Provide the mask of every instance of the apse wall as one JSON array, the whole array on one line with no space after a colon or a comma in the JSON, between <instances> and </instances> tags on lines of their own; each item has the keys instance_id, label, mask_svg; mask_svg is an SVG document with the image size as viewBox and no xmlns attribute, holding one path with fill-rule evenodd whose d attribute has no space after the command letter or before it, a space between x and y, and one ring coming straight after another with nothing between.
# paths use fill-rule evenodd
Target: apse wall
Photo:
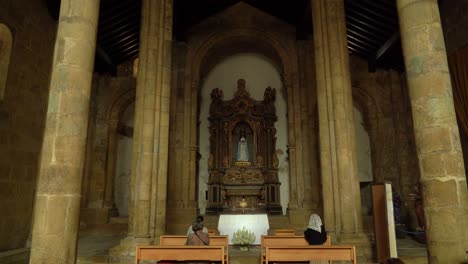
<instances>
[{"instance_id":1,"label":"apse wall","mask_svg":"<svg viewBox=\"0 0 468 264\"><path fill-rule=\"evenodd\" d=\"M199 187L198 193L199 197L198 201L201 214L204 214L207 202L205 194L207 190L208 174L207 164L209 155L209 135L208 128L209 124L208 117L209 106L211 102L210 95L211 91L215 88L220 88L223 92L224 96L223 100L231 100L237 88L237 80L241 78L246 80L246 89L254 100L263 100L264 91L269 86L276 89L276 100L275 104L278 120L275 124L277 141L275 149L280 150L278 157L280 162L278 176L281 183L281 204L283 208L283 214L285 214L289 198L289 168L287 154L287 120L286 116L287 110L286 99L283 95L281 78L279 73L273 62L267 58L261 55L253 53L240 53L235 55L228 57L222 61L212 69L203 81L200 95L199 134L199 151L201 156L198 167Z\"/></svg>"}]
</instances>

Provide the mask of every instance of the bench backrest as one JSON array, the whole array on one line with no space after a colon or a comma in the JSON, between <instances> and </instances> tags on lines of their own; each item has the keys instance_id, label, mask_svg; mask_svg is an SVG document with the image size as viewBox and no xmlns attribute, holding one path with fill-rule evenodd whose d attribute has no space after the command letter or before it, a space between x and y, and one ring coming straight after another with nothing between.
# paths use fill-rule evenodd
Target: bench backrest
<instances>
[{"instance_id":1,"label":"bench backrest","mask_svg":"<svg viewBox=\"0 0 468 264\"><path fill-rule=\"evenodd\" d=\"M310 244L305 240L304 236L268 236L262 235L261 240L261 245L263 249L266 246L285 246L289 245L294 246L307 246ZM331 241L330 236L327 236L327 240L326 241L323 245L331 245Z\"/></svg>"},{"instance_id":2,"label":"bench backrest","mask_svg":"<svg viewBox=\"0 0 468 264\"><path fill-rule=\"evenodd\" d=\"M187 236L183 235L163 235L161 236L160 237L160 245L174 246L181 245L185 245L187 238ZM222 236L210 236L210 245L217 246L228 246L228 236L224 235Z\"/></svg>"},{"instance_id":3,"label":"bench backrest","mask_svg":"<svg viewBox=\"0 0 468 264\"><path fill-rule=\"evenodd\" d=\"M277 236L294 236L295 234L295 230L291 229L278 229L274 230L274 235Z\"/></svg>"},{"instance_id":4,"label":"bench backrest","mask_svg":"<svg viewBox=\"0 0 468 264\"><path fill-rule=\"evenodd\" d=\"M265 255L266 263L267 264L270 262L291 261L297 261L324 260L332 261L335 260L345 260L350 261L354 264L356 263L355 246L290 246L267 246Z\"/></svg>"},{"instance_id":5,"label":"bench backrest","mask_svg":"<svg viewBox=\"0 0 468 264\"><path fill-rule=\"evenodd\" d=\"M194 260L205 261L219 261L224 264L225 262L224 246L156 246L147 245L145 246L136 246L136 264L138 264L142 260L162 260L185 261L189 260L190 261Z\"/></svg>"}]
</instances>

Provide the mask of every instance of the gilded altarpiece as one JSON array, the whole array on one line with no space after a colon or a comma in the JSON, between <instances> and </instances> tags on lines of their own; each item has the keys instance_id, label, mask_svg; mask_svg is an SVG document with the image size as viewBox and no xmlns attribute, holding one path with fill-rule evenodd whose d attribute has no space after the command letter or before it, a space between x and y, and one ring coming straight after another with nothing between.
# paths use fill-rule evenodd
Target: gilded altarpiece
<instances>
[{"instance_id":1,"label":"gilded altarpiece","mask_svg":"<svg viewBox=\"0 0 468 264\"><path fill-rule=\"evenodd\" d=\"M281 214L282 210L280 202L280 183L278 179L278 160L276 152L276 130L274 126L277 119L274 103L276 98L276 90L269 87L264 91L264 101L258 101L251 98L245 87L245 81L241 79L238 82L238 87L233 99L228 101L223 101L223 92L217 88L211 92L211 103L209 111L210 155L208 162L209 177L208 186L208 201L206 213L258 213Z\"/></svg>"}]
</instances>

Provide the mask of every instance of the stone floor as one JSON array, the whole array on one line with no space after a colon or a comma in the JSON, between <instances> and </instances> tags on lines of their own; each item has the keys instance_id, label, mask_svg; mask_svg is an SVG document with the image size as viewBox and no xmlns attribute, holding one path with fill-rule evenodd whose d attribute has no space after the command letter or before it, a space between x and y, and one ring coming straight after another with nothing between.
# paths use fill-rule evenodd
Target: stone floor
<instances>
[{"instance_id":1,"label":"stone floor","mask_svg":"<svg viewBox=\"0 0 468 264\"><path fill-rule=\"evenodd\" d=\"M78 256L77 263L82 264L96 264L109 263L107 253L110 248L119 244L119 241L125 236L121 235L113 235L107 234L103 235L91 234L87 234L79 237L78 244ZM426 246L416 241L410 237L405 237L407 238L397 240L398 249L398 253L401 259L407 264L423 264L427 263L427 257ZM253 247L248 251L241 251L234 247L230 247L229 251L230 259L230 264L256 264L260 263L260 249L259 246Z\"/></svg>"}]
</instances>

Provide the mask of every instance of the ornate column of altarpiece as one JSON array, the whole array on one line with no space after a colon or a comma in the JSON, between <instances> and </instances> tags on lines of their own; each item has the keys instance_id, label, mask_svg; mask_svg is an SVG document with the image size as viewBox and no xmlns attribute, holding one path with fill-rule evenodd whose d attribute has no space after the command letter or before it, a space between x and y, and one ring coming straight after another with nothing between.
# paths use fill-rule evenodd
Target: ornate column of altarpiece
<instances>
[{"instance_id":1,"label":"ornate column of altarpiece","mask_svg":"<svg viewBox=\"0 0 468 264\"><path fill-rule=\"evenodd\" d=\"M209 111L210 155L208 162L209 177L208 184L208 201L206 213L258 213L281 214L282 210L280 202L280 183L278 179L278 160L276 150L276 130L274 125L277 120L276 111L274 104L276 97L276 90L269 87L264 91L264 101L258 101L251 98L245 87L245 80L238 79L238 87L233 99L223 102L223 92L217 88L211 92L211 103Z\"/></svg>"}]
</instances>

